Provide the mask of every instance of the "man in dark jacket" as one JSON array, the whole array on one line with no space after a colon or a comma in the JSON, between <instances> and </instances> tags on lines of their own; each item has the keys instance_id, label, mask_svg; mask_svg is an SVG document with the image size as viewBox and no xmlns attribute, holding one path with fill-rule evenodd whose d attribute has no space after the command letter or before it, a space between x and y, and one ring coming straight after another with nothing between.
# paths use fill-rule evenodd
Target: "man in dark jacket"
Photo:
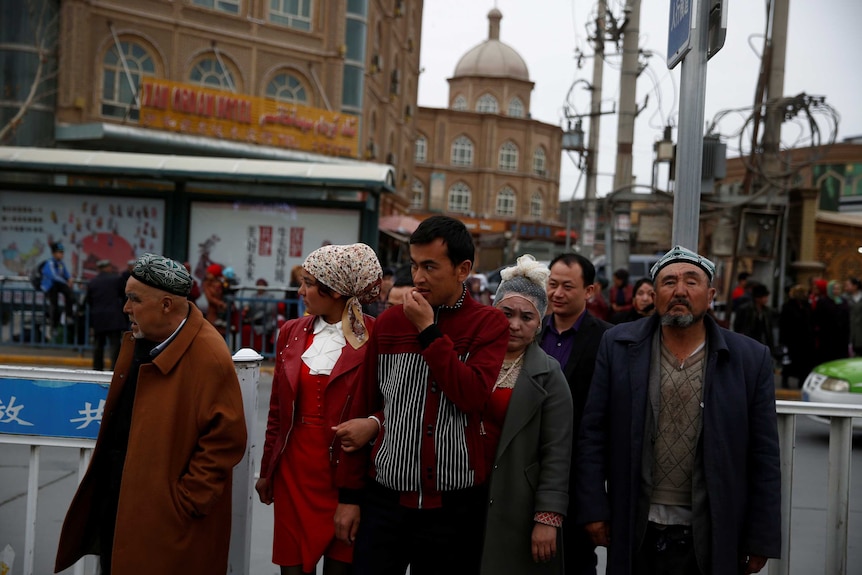
<instances>
[{"instance_id":1,"label":"man in dark jacket","mask_svg":"<svg viewBox=\"0 0 862 575\"><path fill-rule=\"evenodd\" d=\"M89 281L85 300L89 310L89 324L93 331L95 337L93 355L93 369L100 371L104 369L104 350L107 342L110 352L112 370L116 363L119 353L122 333L129 328L129 320L123 311L125 282L121 278L114 270L110 260L100 260L97 264L99 274Z\"/></svg>"},{"instance_id":2,"label":"man in dark jacket","mask_svg":"<svg viewBox=\"0 0 862 575\"><path fill-rule=\"evenodd\" d=\"M578 472L574 465L578 434L582 415L594 369L597 350L601 336L611 325L594 317L586 309L586 303L595 291L595 266L586 258L574 252L557 256L550 264L551 273L548 283L548 298L552 313L544 320L540 345L544 351L559 362L568 382L573 400L573 444L569 492L570 496L569 512L563 530L564 561L566 573L572 575L595 575L597 562L595 547L583 529L570 519L576 514L573 500L574 480Z\"/></svg>"},{"instance_id":3,"label":"man in dark jacket","mask_svg":"<svg viewBox=\"0 0 862 575\"><path fill-rule=\"evenodd\" d=\"M679 245L662 257L651 269L656 288L656 315L647 320L617 325L603 335L583 420L576 467L578 516L597 545L608 546L608 575L640 574L759 573L769 557L780 557L780 524L781 478L772 357L764 345L719 327L707 312L716 290L711 285L715 271L714 263Z\"/></svg>"}]
</instances>

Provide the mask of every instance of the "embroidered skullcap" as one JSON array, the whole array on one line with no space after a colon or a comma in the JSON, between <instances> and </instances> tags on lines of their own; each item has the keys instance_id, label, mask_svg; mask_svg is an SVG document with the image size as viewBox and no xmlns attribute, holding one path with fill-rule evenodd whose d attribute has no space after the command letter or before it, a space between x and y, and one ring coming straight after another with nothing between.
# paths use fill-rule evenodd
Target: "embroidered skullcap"
<instances>
[{"instance_id":1,"label":"embroidered skullcap","mask_svg":"<svg viewBox=\"0 0 862 575\"><path fill-rule=\"evenodd\" d=\"M532 255L526 254L519 257L515 266L503 269L501 273L501 281L495 294L494 305L498 306L506 299L513 296L519 296L530 302L536 309L540 317L544 316L548 306L547 287L550 270L544 265L536 261Z\"/></svg>"},{"instance_id":2,"label":"embroidered skullcap","mask_svg":"<svg viewBox=\"0 0 862 575\"><path fill-rule=\"evenodd\" d=\"M651 276L654 282L660 270L673 263L689 263L700 267L707 275L710 282L712 282L715 274L715 264L708 259L684 247L677 245L660 258L652 267L650 271Z\"/></svg>"},{"instance_id":3,"label":"embroidered skullcap","mask_svg":"<svg viewBox=\"0 0 862 575\"><path fill-rule=\"evenodd\" d=\"M137 259L131 271L131 277L149 286L180 296L188 296L192 285L191 275L181 263L166 257L151 253L145 253Z\"/></svg>"},{"instance_id":4,"label":"embroidered skullcap","mask_svg":"<svg viewBox=\"0 0 862 575\"><path fill-rule=\"evenodd\" d=\"M346 340L356 349L365 344L368 339L368 332L365 325L361 304L373 301L379 294L382 270L375 252L370 246L361 243L346 245L325 245L308 255L302 267L317 280L342 295L348 298L342 317L342 326Z\"/></svg>"},{"instance_id":5,"label":"embroidered skullcap","mask_svg":"<svg viewBox=\"0 0 862 575\"><path fill-rule=\"evenodd\" d=\"M50 244L50 248L52 253L55 252L64 252L64 247L62 243L63 242L55 242Z\"/></svg>"}]
</instances>

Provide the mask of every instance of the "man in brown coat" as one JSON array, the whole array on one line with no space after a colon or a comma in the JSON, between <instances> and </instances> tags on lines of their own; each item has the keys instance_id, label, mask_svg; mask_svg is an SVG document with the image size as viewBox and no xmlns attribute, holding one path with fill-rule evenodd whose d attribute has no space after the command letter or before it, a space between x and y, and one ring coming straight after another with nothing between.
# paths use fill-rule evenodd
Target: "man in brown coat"
<instances>
[{"instance_id":1,"label":"man in brown coat","mask_svg":"<svg viewBox=\"0 0 862 575\"><path fill-rule=\"evenodd\" d=\"M231 523L231 469L241 460L246 444L246 429L241 394L234 366L224 340L187 299L192 277L180 263L158 255L144 254L137 260L126 285L126 311L133 331L125 336L104 409L100 431L89 468L71 504L62 529L55 567L56 572L68 568L85 554L99 554L103 574L129 575L159 573L188 575L226 573Z\"/></svg>"}]
</instances>

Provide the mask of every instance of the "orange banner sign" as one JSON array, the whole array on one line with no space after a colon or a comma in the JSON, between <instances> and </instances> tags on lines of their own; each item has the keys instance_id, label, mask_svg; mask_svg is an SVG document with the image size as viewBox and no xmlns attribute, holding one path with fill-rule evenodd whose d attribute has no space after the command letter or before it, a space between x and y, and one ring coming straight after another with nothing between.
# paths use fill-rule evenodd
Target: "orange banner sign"
<instances>
[{"instance_id":1,"label":"orange banner sign","mask_svg":"<svg viewBox=\"0 0 862 575\"><path fill-rule=\"evenodd\" d=\"M221 91L199 86L147 78L142 81L140 123L143 127L276 147L301 150L319 154L354 158L358 156L358 117L290 103Z\"/></svg>"}]
</instances>

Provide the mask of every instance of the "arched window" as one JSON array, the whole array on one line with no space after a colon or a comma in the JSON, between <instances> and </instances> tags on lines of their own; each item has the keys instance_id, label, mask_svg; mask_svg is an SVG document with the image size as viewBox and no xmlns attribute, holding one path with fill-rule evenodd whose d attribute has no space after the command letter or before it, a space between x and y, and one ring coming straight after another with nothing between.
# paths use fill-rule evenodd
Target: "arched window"
<instances>
[{"instance_id":1,"label":"arched window","mask_svg":"<svg viewBox=\"0 0 862 575\"><path fill-rule=\"evenodd\" d=\"M451 164L455 166L472 166L473 162L473 144L471 140L465 136L459 136L453 143L451 149Z\"/></svg>"},{"instance_id":2,"label":"arched window","mask_svg":"<svg viewBox=\"0 0 862 575\"><path fill-rule=\"evenodd\" d=\"M423 136L418 136L415 142L414 149L414 161L417 163L425 163L427 160L427 139Z\"/></svg>"},{"instance_id":3,"label":"arched window","mask_svg":"<svg viewBox=\"0 0 862 575\"><path fill-rule=\"evenodd\" d=\"M516 207L516 194L510 187L505 187L497 194L496 203L496 214L502 216L514 216Z\"/></svg>"},{"instance_id":4,"label":"arched window","mask_svg":"<svg viewBox=\"0 0 862 575\"><path fill-rule=\"evenodd\" d=\"M480 113L497 113L499 108L498 103L496 98L490 94L486 93L481 96L477 101L476 107L476 111Z\"/></svg>"},{"instance_id":5,"label":"arched window","mask_svg":"<svg viewBox=\"0 0 862 575\"><path fill-rule=\"evenodd\" d=\"M467 111L467 102L465 96L460 95L455 98L452 105L452 109L456 111Z\"/></svg>"},{"instance_id":6,"label":"arched window","mask_svg":"<svg viewBox=\"0 0 862 575\"><path fill-rule=\"evenodd\" d=\"M142 45L132 41L125 40L119 42L119 52L116 44L112 44L106 53L103 61L102 82L101 115L136 120L139 116L139 110L136 103L135 96L139 91L142 77L155 75L155 64L151 55ZM123 64L124 59L129 72L127 76Z\"/></svg>"},{"instance_id":7,"label":"arched window","mask_svg":"<svg viewBox=\"0 0 862 575\"><path fill-rule=\"evenodd\" d=\"M410 206L411 209L422 209L424 206L424 184L418 178L414 178L412 186L412 194Z\"/></svg>"},{"instance_id":8,"label":"arched window","mask_svg":"<svg viewBox=\"0 0 862 575\"><path fill-rule=\"evenodd\" d=\"M541 176L545 176L547 174L546 163L546 155L544 149L540 146L535 149L533 157L533 170L534 174Z\"/></svg>"},{"instance_id":9,"label":"arched window","mask_svg":"<svg viewBox=\"0 0 862 575\"><path fill-rule=\"evenodd\" d=\"M448 199L448 207L449 211L463 213L467 213L470 211L471 203L471 190L466 184L459 182L450 187Z\"/></svg>"},{"instance_id":10,"label":"arched window","mask_svg":"<svg viewBox=\"0 0 862 575\"><path fill-rule=\"evenodd\" d=\"M213 58L204 58L197 62L192 68L189 74L189 82L200 85L235 92L236 88L233 75L230 70L225 67L219 59Z\"/></svg>"},{"instance_id":11,"label":"arched window","mask_svg":"<svg viewBox=\"0 0 862 575\"><path fill-rule=\"evenodd\" d=\"M534 192L531 197L530 206L530 217L537 218L543 218L543 198L541 192Z\"/></svg>"},{"instance_id":12,"label":"arched window","mask_svg":"<svg viewBox=\"0 0 862 575\"><path fill-rule=\"evenodd\" d=\"M519 154L517 146L512 142L506 142L500 147L499 154L498 165L500 170L511 171L517 171L518 167Z\"/></svg>"},{"instance_id":13,"label":"arched window","mask_svg":"<svg viewBox=\"0 0 862 575\"><path fill-rule=\"evenodd\" d=\"M508 110L508 116L518 118L524 118L524 106L522 101L518 97L514 97L509 103Z\"/></svg>"},{"instance_id":14,"label":"arched window","mask_svg":"<svg viewBox=\"0 0 862 575\"><path fill-rule=\"evenodd\" d=\"M306 90L302 82L294 75L287 73L279 73L270 81L266 89L266 96L279 101L296 103L304 105L308 103L308 99Z\"/></svg>"},{"instance_id":15,"label":"arched window","mask_svg":"<svg viewBox=\"0 0 862 575\"><path fill-rule=\"evenodd\" d=\"M269 0L269 20L274 23L305 31L311 30L313 0Z\"/></svg>"}]
</instances>

